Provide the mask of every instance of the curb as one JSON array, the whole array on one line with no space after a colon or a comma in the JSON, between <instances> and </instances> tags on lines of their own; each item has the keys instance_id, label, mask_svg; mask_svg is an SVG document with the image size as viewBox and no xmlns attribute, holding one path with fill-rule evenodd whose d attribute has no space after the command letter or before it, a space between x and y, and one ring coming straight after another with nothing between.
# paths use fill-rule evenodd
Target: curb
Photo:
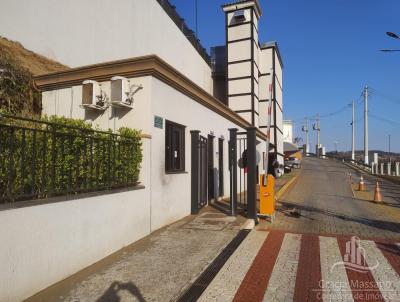
<instances>
[{"instance_id":1,"label":"curb","mask_svg":"<svg viewBox=\"0 0 400 302\"><path fill-rule=\"evenodd\" d=\"M367 171L363 170L360 168L356 166L354 166L346 162L343 163L343 164L348 167L352 169L361 173L363 173L370 176L378 178L382 180L385 180L394 184L400 185L400 181L396 179L392 179L387 177L386 175L374 174L371 173Z\"/></svg>"},{"instance_id":2,"label":"curb","mask_svg":"<svg viewBox=\"0 0 400 302\"><path fill-rule=\"evenodd\" d=\"M255 228L255 223L254 219L248 219L243 223L242 224L240 228L240 230L251 230Z\"/></svg>"},{"instance_id":3,"label":"curb","mask_svg":"<svg viewBox=\"0 0 400 302\"><path fill-rule=\"evenodd\" d=\"M352 185L353 185L351 181L350 183L350 187L352 192L353 199L357 199Z\"/></svg>"},{"instance_id":4,"label":"curb","mask_svg":"<svg viewBox=\"0 0 400 302\"><path fill-rule=\"evenodd\" d=\"M301 173L301 170L300 172L281 187L275 195L277 200L281 198L282 196L296 180L297 180Z\"/></svg>"}]
</instances>

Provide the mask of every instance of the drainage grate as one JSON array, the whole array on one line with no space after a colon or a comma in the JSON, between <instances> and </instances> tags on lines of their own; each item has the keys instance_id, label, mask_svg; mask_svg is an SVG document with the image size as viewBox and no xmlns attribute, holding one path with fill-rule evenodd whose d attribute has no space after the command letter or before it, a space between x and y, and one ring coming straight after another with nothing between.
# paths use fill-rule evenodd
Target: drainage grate
<instances>
[{"instance_id":1,"label":"drainage grate","mask_svg":"<svg viewBox=\"0 0 400 302\"><path fill-rule=\"evenodd\" d=\"M241 230L232 240L221 252L199 277L195 281L180 297L178 297L177 301L181 302L196 301L201 295L227 261L234 252L239 246L246 237L250 230Z\"/></svg>"}]
</instances>

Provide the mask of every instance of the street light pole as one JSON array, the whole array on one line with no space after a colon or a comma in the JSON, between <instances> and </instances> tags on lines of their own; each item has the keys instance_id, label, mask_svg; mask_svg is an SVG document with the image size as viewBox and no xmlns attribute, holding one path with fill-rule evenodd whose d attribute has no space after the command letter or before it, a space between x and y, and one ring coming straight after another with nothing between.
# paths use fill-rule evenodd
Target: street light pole
<instances>
[{"instance_id":1,"label":"street light pole","mask_svg":"<svg viewBox=\"0 0 400 302\"><path fill-rule=\"evenodd\" d=\"M352 106L352 139L352 147L351 160L354 161L355 161L355 103L353 99Z\"/></svg>"},{"instance_id":2,"label":"street light pole","mask_svg":"<svg viewBox=\"0 0 400 302\"><path fill-rule=\"evenodd\" d=\"M364 95L364 163L367 165L369 165L368 151L368 86L365 86Z\"/></svg>"},{"instance_id":3,"label":"street light pole","mask_svg":"<svg viewBox=\"0 0 400 302\"><path fill-rule=\"evenodd\" d=\"M392 38L396 39L400 39L400 36L398 34L391 32L386 32L386 35ZM379 51L386 52L399 52L400 50L400 49L382 49Z\"/></svg>"},{"instance_id":4,"label":"street light pole","mask_svg":"<svg viewBox=\"0 0 400 302\"><path fill-rule=\"evenodd\" d=\"M318 113L317 118L317 139L318 149L320 146L320 118Z\"/></svg>"},{"instance_id":5,"label":"street light pole","mask_svg":"<svg viewBox=\"0 0 400 302\"><path fill-rule=\"evenodd\" d=\"M195 25L196 35L196 39L198 39L198 2L199 1L195 0Z\"/></svg>"}]
</instances>

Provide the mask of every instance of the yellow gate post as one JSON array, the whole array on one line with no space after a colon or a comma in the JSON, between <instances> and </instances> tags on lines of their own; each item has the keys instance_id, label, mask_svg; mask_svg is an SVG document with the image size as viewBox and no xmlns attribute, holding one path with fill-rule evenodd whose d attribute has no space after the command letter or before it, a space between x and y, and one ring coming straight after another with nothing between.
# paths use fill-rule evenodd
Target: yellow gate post
<instances>
[{"instance_id":1,"label":"yellow gate post","mask_svg":"<svg viewBox=\"0 0 400 302\"><path fill-rule=\"evenodd\" d=\"M260 176L260 183L259 181L260 187L259 191L260 207L260 211L259 215L262 216L270 217L272 223L275 219L275 178L270 174L267 175L267 178L265 178L265 174L261 175ZM266 182L264 181L267 180Z\"/></svg>"}]
</instances>

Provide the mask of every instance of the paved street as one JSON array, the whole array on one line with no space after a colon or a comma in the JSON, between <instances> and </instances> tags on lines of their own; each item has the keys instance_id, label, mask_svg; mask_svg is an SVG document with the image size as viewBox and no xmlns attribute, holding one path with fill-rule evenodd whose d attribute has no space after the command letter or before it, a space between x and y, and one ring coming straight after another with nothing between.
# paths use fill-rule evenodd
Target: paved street
<instances>
[{"instance_id":1,"label":"paved street","mask_svg":"<svg viewBox=\"0 0 400 302\"><path fill-rule=\"evenodd\" d=\"M275 224L262 223L261 227L307 233L353 235L369 238L384 238L400 240L400 186L389 183L385 181L381 181L382 192L385 205L355 199L352 192L348 173L352 173L353 182L358 182L357 172L339 162L306 157L303 162L302 172L295 185L283 196ZM367 178L367 188L372 192L374 183ZM293 213L292 209L296 209L298 213Z\"/></svg>"},{"instance_id":2,"label":"paved street","mask_svg":"<svg viewBox=\"0 0 400 302\"><path fill-rule=\"evenodd\" d=\"M354 199L348 175L350 169L338 162L313 158L308 158L303 161L303 168L300 176L294 186L283 196L275 223L263 222L250 234L217 275L201 297L199 301L363 301L400 301L400 229L399 188L388 183L383 184L385 205ZM353 180L358 181L353 172Z\"/></svg>"}]
</instances>

